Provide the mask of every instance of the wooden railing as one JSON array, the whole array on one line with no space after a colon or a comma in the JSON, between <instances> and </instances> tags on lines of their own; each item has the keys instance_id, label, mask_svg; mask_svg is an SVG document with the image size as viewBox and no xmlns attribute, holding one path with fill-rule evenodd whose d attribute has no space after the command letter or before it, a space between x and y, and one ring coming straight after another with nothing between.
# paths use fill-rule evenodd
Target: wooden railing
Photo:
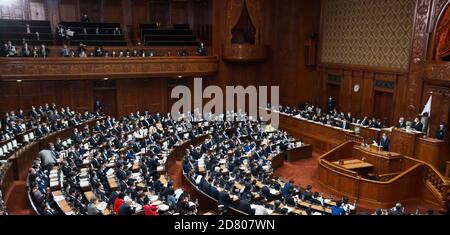
<instances>
[{"instance_id":1,"label":"wooden railing","mask_svg":"<svg viewBox=\"0 0 450 235\"><path fill-rule=\"evenodd\" d=\"M436 190L441 195L437 195L442 199L441 204L445 207L447 200L448 189L449 187L447 179L442 176L436 168L435 168L431 165L424 163L425 167L425 181L430 183Z\"/></svg>"},{"instance_id":2,"label":"wooden railing","mask_svg":"<svg viewBox=\"0 0 450 235\"><path fill-rule=\"evenodd\" d=\"M448 179L446 180L450 180L450 161L447 161L446 164L445 177Z\"/></svg>"},{"instance_id":3,"label":"wooden railing","mask_svg":"<svg viewBox=\"0 0 450 235\"><path fill-rule=\"evenodd\" d=\"M355 173L330 162L351 156L349 148L352 147L357 143L353 141L348 141L323 155L319 159L319 183L339 195L344 195L352 199L354 199L372 206L388 207L397 202L409 201L413 200L422 199L434 204L444 210L446 206L447 199L448 181L432 165L416 159L404 156L405 160L414 161L404 172L392 174L392 178L386 181L378 181L366 179L354 174ZM432 189L424 190L431 185ZM425 194L432 194L433 198Z\"/></svg>"},{"instance_id":4,"label":"wooden railing","mask_svg":"<svg viewBox=\"0 0 450 235\"><path fill-rule=\"evenodd\" d=\"M358 136L353 134L347 133L345 136L345 140L348 141L353 141L358 143L362 143L364 142L364 138L362 136Z\"/></svg>"},{"instance_id":5,"label":"wooden railing","mask_svg":"<svg viewBox=\"0 0 450 235\"><path fill-rule=\"evenodd\" d=\"M216 56L195 56L183 57L178 56L174 57L150 57L140 58L136 57L128 58L101 58L97 57L79 58L59 58L55 57L43 58L0 58L0 81L32 80L36 79L55 80L60 79L64 80L71 79L103 79L104 77L113 78L133 78L166 77L185 76L189 77L198 76L208 76L215 75L218 71L218 60Z\"/></svg>"}]
</instances>

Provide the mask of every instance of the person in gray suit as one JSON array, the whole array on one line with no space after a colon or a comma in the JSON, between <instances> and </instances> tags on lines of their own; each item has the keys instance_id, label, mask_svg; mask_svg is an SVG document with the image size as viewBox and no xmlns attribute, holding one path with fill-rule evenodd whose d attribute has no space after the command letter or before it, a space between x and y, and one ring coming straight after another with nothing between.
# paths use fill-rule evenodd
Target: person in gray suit
<instances>
[{"instance_id":1,"label":"person in gray suit","mask_svg":"<svg viewBox=\"0 0 450 235\"><path fill-rule=\"evenodd\" d=\"M41 166L45 169L49 171L50 171L57 162L57 154L54 148L54 147L53 143L49 143L49 149L46 149L42 150L39 152L39 156L41 160Z\"/></svg>"}]
</instances>

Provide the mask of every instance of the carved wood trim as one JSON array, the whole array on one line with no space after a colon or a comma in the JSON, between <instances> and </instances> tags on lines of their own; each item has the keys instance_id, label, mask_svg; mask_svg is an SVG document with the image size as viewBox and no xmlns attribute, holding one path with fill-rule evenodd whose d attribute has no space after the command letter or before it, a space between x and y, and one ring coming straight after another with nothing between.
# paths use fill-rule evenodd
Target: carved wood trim
<instances>
[{"instance_id":1,"label":"carved wood trim","mask_svg":"<svg viewBox=\"0 0 450 235\"><path fill-rule=\"evenodd\" d=\"M45 58L14 58L0 59L0 81L15 80L46 80L85 79L97 79L106 77L113 78L161 77L180 76L208 76L215 75L218 70L218 60L216 56L210 56L206 57L187 57L141 58Z\"/></svg>"},{"instance_id":2,"label":"carved wood trim","mask_svg":"<svg viewBox=\"0 0 450 235\"><path fill-rule=\"evenodd\" d=\"M424 79L429 80L441 81L450 83L450 63L446 62L438 63L430 62L425 65L425 68Z\"/></svg>"},{"instance_id":3,"label":"carved wood trim","mask_svg":"<svg viewBox=\"0 0 450 235\"><path fill-rule=\"evenodd\" d=\"M223 45L223 59L227 61L238 62L258 62L263 61L267 58L267 54L268 48L267 46L243 45L239 44L234 44L232 45Z\"/></svg>"}]
</instances>

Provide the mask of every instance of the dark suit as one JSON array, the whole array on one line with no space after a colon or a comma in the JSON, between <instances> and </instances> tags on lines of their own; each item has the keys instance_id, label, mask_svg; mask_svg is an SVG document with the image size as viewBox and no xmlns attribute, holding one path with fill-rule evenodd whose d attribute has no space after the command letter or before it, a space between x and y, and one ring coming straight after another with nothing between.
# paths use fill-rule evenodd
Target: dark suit
<instances>
[{"instance_id":1,"label":"dark suit","mask_svg":"<svg viewBox=\"0 0 450 235\"><path fill-rule=\"evenodd\" d=\"M416 123L414 123L412 127L413 128L417 131L422 132L423 130L423 124L420 122Z\"/></svg>"},{"instance_id":2,"label":"dark suit","mask_svg":"<svg viewBox=\"0 0 450 235\"><path fill-rule=\"evenodd\" d=\"M124 203L120 206L118 215L132 215L135 211L135 209L132 209L128 204Z\"/></svg>"},{"instance_id":3,"label":"dark suit","mask_svg":"<svg viewBox=\"0 0 450 235\"><path fill-rule=\"evenodd\" d=\"M385 151L389 151L389 148L390 142L389 138L384 139L382 138L380 142L381 147L382 145L382 150Z\"/></svg>"},{"instance_id":4,"label":"dark suit","mask_svg":"<svg viewBox=\"0 0 450 235\"><path fill-rule=\"evenodd\" d=\"M215 186L211 186L210 191L210 196L211 196L216 199L220 198L219 197L219 192Z\"/></svg>"},{"instance_id":5,"label":"dark suit","mask_svg":"<svg viewBox=\"0 0 450 235\"><path fill-rule=\"evenodd\" d=\"M270 194L270 189L266 186L265 186L260 190L262 191L262 195L269 201L273 200L271 199L273 198L271 192Z\"/></svg>"},{"instance_id":6,"label":"dark suit","mask_svg":"<svg viewBox=\"0 0 450 235\"><path fill-rule=\"evenodd\" d=\"M241 199L239 203L239 209L243 212L249 215L252 215L253 213L251 208L250 201L247 199Z\"/></svg>"},{"instance_id":7,"label":"dark suit","mask_svg":"<svg viewBox=\"0 0 450 235\"><path fill-rule=\"evenodd\" d=\"M403 123L398 123L397 127L400 128L406 128L406 122L401 122Z\"/></svg>"},{"instance_id":8,"label":"dark suit","mask_svg":"<svg viewBox=\"0 0 450 235\"><path fill-rule=\"evenodd\" d=\"M218 199L218 204L220 205L224 205L226 209L227 208L228 208L231 203L231 199L228 193L229 192L224 191L220 191L222 192L219 192Z\"/></svg>"},{"instance_id":9,"label":"dark suit","mask_svg":"<svg viewBox=\"0 0 450 235\"><path fill-rule=\"evenodd\" d=\"M446 135L446 131L445 130L441 130L439 129L436 133L436 138L440 140L445 140Z\"/></svg>"}]
</instances>

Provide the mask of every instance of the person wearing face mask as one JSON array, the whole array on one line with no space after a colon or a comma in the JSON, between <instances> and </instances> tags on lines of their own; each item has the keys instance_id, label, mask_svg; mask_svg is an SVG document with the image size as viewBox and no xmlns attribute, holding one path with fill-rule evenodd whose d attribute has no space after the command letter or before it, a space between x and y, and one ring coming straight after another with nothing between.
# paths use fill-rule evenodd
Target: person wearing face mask
<instances>
[{"instance_id":1,"label":"person wearing face mask","mask_svg":"<svg viewBox=\"0 0 450 235\"><path fill-rule=\"evenodd\" d=\"M402 117L400 117L397 127L400 128L406 128L406 123L404 118Z\"/></svg>"},{"instance_id":2,"label":"person wearing face mask","mask_svg":"<svg viewBox=\"0 0 450 235\"><path fill-rule=\"evenodd\" d=\"M436 138L440 140L445 140L447 134L446 132L445 123L441 122L439 126L439 128L436 133Z\"/></svg>"},{"instance_id":3,"label":"person wearing face mask","mask_svg":"<svg viewBox=\"0 0 450 235\"><path fill-rule=\"evenodd\" d=\"M416 117L413 124L412 124L411 128L419 132L422 132L423 130L423 125L420 121L418 117Z\"/></svg>"}]
</instances>

